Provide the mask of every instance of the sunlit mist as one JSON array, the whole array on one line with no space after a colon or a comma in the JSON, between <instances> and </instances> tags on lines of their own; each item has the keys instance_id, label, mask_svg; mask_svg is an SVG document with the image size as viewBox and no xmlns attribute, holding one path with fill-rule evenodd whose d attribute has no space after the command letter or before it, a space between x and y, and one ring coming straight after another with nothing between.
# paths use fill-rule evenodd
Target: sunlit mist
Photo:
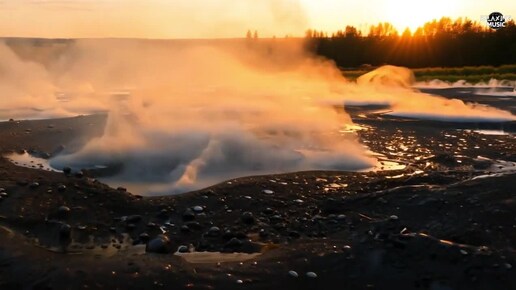
<instances>
[{"instance_id":1,"label":"sunlit mist","mask_svg":"<svg viewBox=\"0 0 516 290\"><path fill-rule=\"evenodd\" d=\"M29 40L0 44L0 74L5 81L0 84L0 92L10 97L0 99L0 119L15 118L41 118L105 112L110 114L103 136L92 140L79 151L65 152L50 161L55 168L70 166L77 169L99 166L119 168L118 177L122 180L138 180L168 184L161 192L177 192L195 189L238 176L309 170L358 170L373 167L376 161L354 135L340 135L340 130L354 123L344 109L347 104L387 104L391 109L391 114L415 118L445 120L515 120L511 113L484 106L474 105L420 93L413 89L414 77L409 69L386 65L361 77L355 82L347 81L332 62L312 55L305 50L305 44L299 40L271 40L247 39L243 40L211 41L82 40L40 43Z\"/></svg>"}]
</instances>

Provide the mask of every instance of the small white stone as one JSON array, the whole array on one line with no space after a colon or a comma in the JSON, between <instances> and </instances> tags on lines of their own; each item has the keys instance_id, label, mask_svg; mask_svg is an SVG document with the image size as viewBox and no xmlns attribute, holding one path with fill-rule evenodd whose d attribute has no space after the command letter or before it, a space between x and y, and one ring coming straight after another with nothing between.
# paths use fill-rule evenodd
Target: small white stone
<instances>
[{"instance_id":1,"label":"small white stone","mask_svg":"<svg viewBox=\"0 0 516 290\"><path fill-rule=\"evenodd\" d=\"M314 272L307 272L306 275L307 277L312 278L317 278L317 274Z\"/></svg>"},{"instance_id":2,"label":"small white stone","mask_svg":"<svg viewBox=\"0 0 516 290\"><path fill-rule=\"evenodd\" d=\"M203 211L204 210L203 207L199 206L194 206L193 208L194 212L199 213Z\"/></svg>"},{"instance_id":3,"label":"small white stone","mask_svg":"<svg viewBox=\"0 0 516 290\"><path fill-rule=\"evenodd\" d=\"M189 251L188 247L184 245L180 245L177 250L177 253L185 253L189 252Z\"/></svg>"},{"instance_id":4,"label":"small white stone","mask_svg":"<svg viewBox=\"0 0 516 290\"><path fill-rule=\"evenodd\" d=\"M390 220L394 220L392 221L397 220L400 218L396 215L391 215L390 218Z\"/></svg>"},{"instance_id":5,"label":"small white stone","mask_svg":"<svg viewBox=\"0 0 516 290\"><path fill-rule=\"evenodd\" d=\"M298 278L299 276L297 272L292 270L288 272L289 275L295 278Z\"/></svg>"},{"instance_id":6,"label":"small white stone","mask_svg":"<svg viewBox=\"0 0 516 290\"><path fill-rule=\"evenodd\" d=\"M468 255L468 252L465 250L461 249L460 252L462 255Z\"/></svg>"},{"instance_id":7,"label":"small white stone","mask_svg":"<svg viewBox=\"0 0 516 290\"><path fill-rule=\"evenodd\" d=\"M238 279L237 281L236 279L236 283L239 284L243 284L243 280Z\"/></svg>"},{"instance_id":8,"label":"small white stone","mask_svg":"<svg viewBox=\"0 0 516 290\"><path fill-rule=\"evenodd\" d=\"M505 268L509 270L510 269L512 269L512 265L510 263L506 263L504 264Z\"/></svg>"},{"instance_id":9,"label":"small white stone","mask_svg":"<svg viewBox=\"0 0 516 290\"><path fill-rule=\"evenodd\" d=\"M266 189L262 191L263 193L268 194L273 194L274 192L274 191Z\"/></svg>"}]
</instances>

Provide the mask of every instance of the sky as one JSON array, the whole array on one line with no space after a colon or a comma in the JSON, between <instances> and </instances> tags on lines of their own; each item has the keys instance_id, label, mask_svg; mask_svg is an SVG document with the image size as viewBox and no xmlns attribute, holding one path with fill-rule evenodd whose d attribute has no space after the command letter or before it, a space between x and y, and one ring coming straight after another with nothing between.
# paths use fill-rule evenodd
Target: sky
<instances>
[{"instance_id":1,"label":"sky","mask_svg":"<svg viewBox=\"0 0 516 290\"><path fill-rule=\"evenodd\" d=\"M425 22L442 16L457 17L468 17L474 20L480 20L481 16L496 11L516 18L516 0L361 0L357 1L345 0L0 0L0 36L24 37L77 38L104 37L158 38L210 38L243 37L248 29L258 31L260 36L266 37L291 35L300 36L309 28L331 32L342 29L347 25L352 25L366 31L369 25L384 21L391 22L399 31L407 28L414 29Z\"/></svg>"}]
</instances>

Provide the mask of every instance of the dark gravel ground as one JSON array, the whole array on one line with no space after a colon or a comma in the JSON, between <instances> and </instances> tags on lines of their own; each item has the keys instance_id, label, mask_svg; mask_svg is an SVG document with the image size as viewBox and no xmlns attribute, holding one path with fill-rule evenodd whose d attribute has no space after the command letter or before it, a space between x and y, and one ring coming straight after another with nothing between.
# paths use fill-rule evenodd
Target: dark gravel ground
<instances>
[{"instance_id":1,"label":"dark gravel ground","mask_svg":"<svg viewBox=\"0 0 516 290\"><path fill-rule=\"evenodd\" d=\"M16 166L3 157L0 161L0 207L0 289L155 289L418 289L516 289L515 265L516 261L516 203L514 171L483 178L474 178L500 170L495 160L516 161L516 144L514 135L490 136L469 131L477 128L510 130L515 124L457 124L390 118L368 113L366 108L348 108L352 115L366 114L354 120L366 129L358 132L359 138L374 151L384 155L383 159L408 164L404 170L369 172L305 172L241 178L227 181L203 190L175 196L143 197L103 185L87 172L83 174L52 172ZM25 150L39 155L43 153L54 154L61 149L78 147L91 137L101 135L106 116L98 115L56 120L0 122L0 150L3 154ZM261 253L250 260L218 263L192 263L173 253L182 245L199 251L218 252ZM221 261L228 255L212 254L209 261Z\"/></svg>"}]
</instances>

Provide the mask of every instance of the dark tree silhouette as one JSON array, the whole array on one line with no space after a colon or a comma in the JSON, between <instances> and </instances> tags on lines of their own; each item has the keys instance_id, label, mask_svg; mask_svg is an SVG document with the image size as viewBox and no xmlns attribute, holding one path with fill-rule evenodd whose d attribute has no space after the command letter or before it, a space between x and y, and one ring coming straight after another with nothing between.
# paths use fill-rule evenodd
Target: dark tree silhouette
<instances>
[{"instance_id":1,"label":"dark tree silhouette","mask_svg":"<svg viewBox=\"0 0 516 290\"><path fill-rule=\"evenodd\" d=\"M516 25L514 20L507 21L505 28L495 30L466 18L459 18L454 20L444 17L439 20L434 20L426 23L412 33L407 29L400 35L390 23L381 23L371 26L367 36L362 36L359 30L352 26L347 26L344 31L340 30L328 36L325 32L313 30L306 31L305 36L311 48L318 54L334 60L341 67L358 67L365 64L374 65L391 64L411 67L466 66L516 64Z\"/></svg>"}]
</instances>

